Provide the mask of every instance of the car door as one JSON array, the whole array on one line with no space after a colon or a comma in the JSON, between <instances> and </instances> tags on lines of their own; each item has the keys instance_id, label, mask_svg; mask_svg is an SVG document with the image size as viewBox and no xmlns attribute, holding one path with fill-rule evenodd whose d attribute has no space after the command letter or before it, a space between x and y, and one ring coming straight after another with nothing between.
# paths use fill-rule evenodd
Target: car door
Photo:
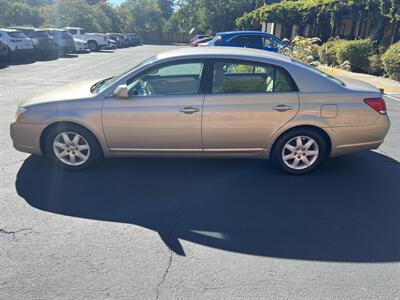
<instances>
[{"instance_id":1,"label":"car door","mask_svg":"<svg viewBox=\"0 0 400 300\"><path fill-rule=\"evenodd\" d=\"M122 99L112 96L104 100L102 117L105 136L111 151L169 151L174 152L178 151L202 152L201 129L201 118L204 95L202 91L202 75L204 64L201 60L192 62L178 62L166 65L153 67L141 74L127 80L126 84L128 88L129 97Z\"/></svg>"},{"instance_id":2,"label":"car door","mask_svg":"<svg viewBox=\"0 0 400 300\"><path fill-rule=\"evenodd\" d=\"M295 116L299 109L299 100L296 85L286 70L281 67L254 62L231 60L216 60L213 65L213 74L212 85L204 98L202 135L204 151L259 151L264 149L271 136L282 126Z\"/></svg>"}]
</instances>

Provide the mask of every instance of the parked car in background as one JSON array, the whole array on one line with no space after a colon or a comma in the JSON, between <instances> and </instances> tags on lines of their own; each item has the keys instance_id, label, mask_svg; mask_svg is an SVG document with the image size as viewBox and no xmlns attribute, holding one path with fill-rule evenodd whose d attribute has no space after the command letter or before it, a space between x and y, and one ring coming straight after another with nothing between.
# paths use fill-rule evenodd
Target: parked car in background
<instances>
[{"instance_id":1,"label":"parked car in background","mask_svg":"<svg viewBox=\"0 0 400 300\"><path fill-rule=\"evenodd\" d=\"M86 33L86 32L83 28L77 27L65 27L64 29L68 31L74 38L77 38L86 41L91 52L92 51L98 51L106 47L107 42L107 38L105 34L97 33Z\"/></svg>"},{"instance_id":2,"label":"parked car in background","mask_svg":"<svg viewBox=\"0 0 400 300\"><path fill-rule=\"evenodd\" d=\"M125 35L129 38L130 44L130 46L139 46L143 45L143 42L141 38L138 34L134 33L129 33Z\"/></svg>"},{"instance_id":3,"label":"parked car in background","mask_svg":"<svg viewBox=\"0 0 400 300\"><path fill-rule=\"evenodd\" d=\"M34 54L34 49L33 45L32 40L20 31L13 29L8 29L0 28L0 40L7 46L9 55L25 55L29 56Z\"/></svg>"},{"instance_id":4,"label":"parked car in background","mask_svg":"<svg viewBox=\"0 0 400 300\"><path fill-rule=\"evenodd\" d=\"M120 49L121 48L126 48L130 46L130 42L128 37L126 35L119 33L111 33L111 34L113 37L118 39Z\"/></svg>"},{"instance_id":5,"label":"parked car in background","mask_svg":"<svg viewBox=\"0 0 400 300\"><path fill-rule=\"evenodd\" d=\"M10 128L14 147L19 151L37 154L46 154L58 165L71 170L81 170L94 165L103 157L140 156L147 155L208 157L249 157L265 159L270 158L286 173L301 175L313 171L327 158L377 148L382 144L390 126L382 93L376 88L356 80L342 81L285 56L270 52L248 49L215 47L211 49L199 48L183 48L160 54L150 58L127 72L101 80L87 81L50 90L19 105L15 119Z\"/></svg>"},{"instance_id":6,"label":"parked car in background","mask_svg":"<svg viewBox=\"0 0 400 300\"><path fill-rule=\"evenodd\" d=\"M9 57L10 53L10 51L6 44L4 43L0 40L0 59L7 59Z\"/></svg>"},{"instance_id":7,"label":"parked car in background","mask_svg":"<svg viewBox=\"0 0 400 300\"><path fill-rule=\"evenodd\" d=\"M46 29L38 29L31 27L13 27L13 29L18 30L24 33L28 37L32 40L34 51L37 56L51 56L57 53L57 49L52 37L51 37Z\"/></svg>"},{"instance_id":8,"label":"parked car in background","mask_svg":"<svg viewBox=\"0 0 400 300\"><path fill-rule=\"evenodd\" d=\"M288 45L276 36L264 32L252 31L234 31L230 32L223 32L217 33L213 40L212 40L206 45L211 46L223 46L238 47L259 49L274 52L279 52L283 48L287 47Z\"/></svg>"},{"instance_id":9,"label":"parked car in background","mask_svg":"<svg viewBox=\"0 0 400 300\"><path fill-rule=\"evenodd\" d=\"M211 35L201 34L197 34L199 35L195 35L191 40L192 43L193 41L202 39L212 37Z\"/></svg>"},{"instance_id":10,"label":"parked car in background","mask_svg":"<svg viewBox=\"0 0 400 300\"><path fill-rule=\"evenodd\" d=\"M80 39L74 38L75 52L78 52L89 51L88 45L86 41Z\"/></svg>"},{"instance_id":11,"label":"parked car in background","mask_svg":"<svg viewBox=\"0 0 400 300\"><path fill-rule=\"evenodd\" d=\"M48 32L52 37L55 44L57 48L58 53L61 55L75 51L75 45L73 37L65 30L52 28L46 28L45 30L49 31Z\"/></svg>"},{"instance_id":12,"label":"parked car in background","mask_svg":"<svg viewBox=\"0 0 400 300\"><path fill-rule=\"evenodd\" d=\"M120 36L116 34L111 33L107 33L106 35L108 40L110 40L114 42L116 44L117 48L123 48L123 38Z\"/></svg>"},{"instance_id":13,"label":"parked car in background","mask_svg":"<svg viewBox=\"0 0 400 300\"><path fill-rule=\"evenodd\" d=\"M196 47L202 44L206 45L209 42L214 38L212 37L208 37L204 38L200 38L202 39L195 40L191 42L191 46Z\"/></svg>"},{"instance_id":14,"label":"parked car in background","mask_svg":"<svg viewBox=\"0 0 400 300\"><path fill-rule=\"evenodd\" d=\"M117 42L111 39L108 39L107 44L105 48L105 49L109 50L113 50L118 48L117 43Z\"/></svg>"}]
</instances>

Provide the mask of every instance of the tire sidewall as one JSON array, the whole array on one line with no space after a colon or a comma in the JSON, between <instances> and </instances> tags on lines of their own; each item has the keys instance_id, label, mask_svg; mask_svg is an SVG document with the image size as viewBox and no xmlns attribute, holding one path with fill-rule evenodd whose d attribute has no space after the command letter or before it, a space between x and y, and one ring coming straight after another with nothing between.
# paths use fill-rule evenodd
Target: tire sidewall
<instances>
[{"instance_id":1,"label":"tire sidewall","mask_svg":"<svg viewBox=\"0 0 400 300\"><path fill-rule=\"evenodd\" d=\"M90 168L97 164L101 157L100 146L93 134L87 130L78 126L70 125L64 125L62 126L56 127L50 130L46 137L46 155L54 161L58 166L71 171L77 171ZM58 159L54 152L53 147L53 143L56 137L63 132L74 132L82 136L86 140L89 145L90 149L90 153L89 158L84 164L77 166L71 166L64 163Z\"/></svg>"},{"instance_id":2,"label":"tire sidewall","mask_svg":"<svg viewBox=\"0 0 400 300\"><path fill-rule=\"evenodd\" d=\"M316 170L327 156L328 149L327 148L327 143L324 138L317 131L310 129L295 129L284 134L278 139L274 146L273 151L273 160L275 164L287 173L294 175L302 175L307 174ZM305 169L300 170L296 170L291 168L287 166L283 160L282 155L282 151L285 144L293 138L300 135L303 136L307 136L315 140L318 145L319 149L319 154L317 160L309 167Z\"/></svg>"},{"instance_id":3,"label":"tire sidewall","mask_svg":"<svg viewBox=\"0 0 400 300\"><path fill-rule=\"evenodd\" d=\"M98 50L98 46L96 42L94 41L89 41L88 43L88 47L90 50L91 51L96 51Z\"/></svg>"}]
</instances>

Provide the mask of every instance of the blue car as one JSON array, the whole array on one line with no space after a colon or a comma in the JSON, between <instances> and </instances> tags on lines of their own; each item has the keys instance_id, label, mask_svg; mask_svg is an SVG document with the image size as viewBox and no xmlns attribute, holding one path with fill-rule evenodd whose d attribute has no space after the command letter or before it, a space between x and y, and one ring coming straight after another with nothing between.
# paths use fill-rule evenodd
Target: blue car
<instances>
[{"instance_id":1,"label":"blue car","mask_svg":"<svg viewBox=\"0 0 400 300\"><path fill-rule=\"evenodd\" d=\"M210 46L225 46L238 47L260 49L273 52L278 52L282 48L289 46L276 36L264 32L254 31L233 31L231 32L223 32L217 33L214 39L210 41L207 45Z\"/></svg>"}]
</instances>

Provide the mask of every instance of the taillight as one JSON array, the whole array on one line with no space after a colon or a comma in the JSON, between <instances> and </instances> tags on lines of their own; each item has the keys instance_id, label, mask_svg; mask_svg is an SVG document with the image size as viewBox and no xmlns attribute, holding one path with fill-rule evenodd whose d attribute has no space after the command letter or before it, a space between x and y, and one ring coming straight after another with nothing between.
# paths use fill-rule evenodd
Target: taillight
<instances>
[{"instance_id":1,"label":"taillight","mask_svg":"<svg viewBox=\"0 0 400 300\"><path fill-rule=\"evenodd\" d=\"M365 101L364 102L376 111L381 114L387 114L387 111L385 102L383 98L367 98L363 100Z\"/></svg>"}]
</instances>

